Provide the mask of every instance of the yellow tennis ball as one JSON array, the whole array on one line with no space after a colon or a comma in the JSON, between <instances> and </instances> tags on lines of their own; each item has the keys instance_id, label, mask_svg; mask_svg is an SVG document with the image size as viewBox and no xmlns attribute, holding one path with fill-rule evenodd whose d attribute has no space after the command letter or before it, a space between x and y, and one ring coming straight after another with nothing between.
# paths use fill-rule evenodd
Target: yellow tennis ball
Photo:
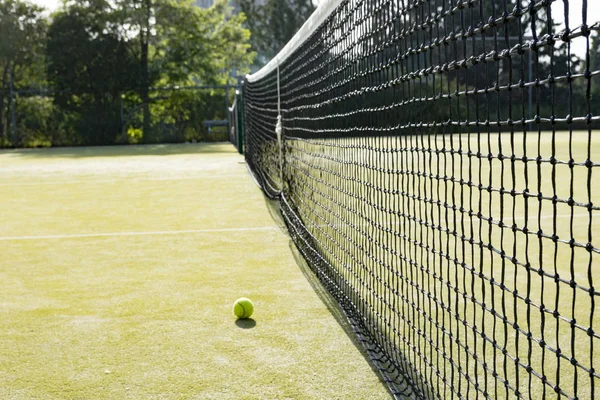
<instances>
[{"instance_id":1,"label":"yellow tennis ball","mask_svg":"<svg viewBox=\"0 0 600 400\"><path fill-rule=\"evenodd\" d=\"M250 317L254 310L254 306L251 300L247 298L240 298L235 301L233 308L233 312L235 316L241 319L245 319Z\"/></svg>"}]
</instances>

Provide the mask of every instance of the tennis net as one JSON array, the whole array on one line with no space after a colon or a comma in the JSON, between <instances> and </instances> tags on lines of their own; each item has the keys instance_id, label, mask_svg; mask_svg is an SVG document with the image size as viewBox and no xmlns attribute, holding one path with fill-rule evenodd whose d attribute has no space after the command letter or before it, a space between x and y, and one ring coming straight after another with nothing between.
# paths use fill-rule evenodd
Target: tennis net
<instances>
[{"instance_id":1,"label":"tennis net","mask_svg":"<svg viewBox=\"0 0 600 400\"><path fill-rule=\"evenodd\" d=\"M244 85L246 161L267 196L278 199L292 239L314 273L338 301L395 398L598 398L600 379L600 247L600 139L597 129L600 118L600 9L590 1L428 0L333 0L321 5L287 46L265 68L247 77Z\"/></svg>"}]
</instances>

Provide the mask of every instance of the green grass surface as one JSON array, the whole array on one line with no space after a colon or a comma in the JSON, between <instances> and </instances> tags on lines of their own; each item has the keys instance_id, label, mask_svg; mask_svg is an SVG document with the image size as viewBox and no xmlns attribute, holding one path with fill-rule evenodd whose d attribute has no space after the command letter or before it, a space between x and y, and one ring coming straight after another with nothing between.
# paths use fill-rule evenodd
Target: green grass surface
<instances>
[{"instance_id":1,"label":"green grass surface","mask_svg":"<svg viewBox=\"0 0 600 400\"><path fill-rule=\"evenodd\" d=\"M5 399L350 399L389 398L388 393L353 340L337 309L295 261L288 236L277 227L261 192L248 175L243 160L229 144L212 144L5 151L0 153L0 368L0 398ZM252 320L237 324L230 310L235 299L244 295L252 299L256 307Z\"/></svg>"}]
</instances>

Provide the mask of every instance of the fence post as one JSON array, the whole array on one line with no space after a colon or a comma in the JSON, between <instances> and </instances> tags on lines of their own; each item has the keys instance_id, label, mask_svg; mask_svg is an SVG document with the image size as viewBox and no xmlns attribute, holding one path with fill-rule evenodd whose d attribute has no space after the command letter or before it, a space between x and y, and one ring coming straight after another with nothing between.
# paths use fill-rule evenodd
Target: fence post
<instances>
[{"instance_id":1,"label":"fence post","mask_svg":"<svg viewBox=\"0 0 600 400\"><path fill-rule=\"evenodd\" d=\"M124 111L123 98L124 94L123 93L119 93L120 103L120 114L122 133L122 140L125 145L127 143L126 136L125 122L124 115Z\"/></svg>"},{"instance_id":2,"label":"fence post","mask_svg":"<svg viewBox=\"0 0 600 400\"><path fill-rule=\"evenodd\" d=\"M10 100L11 116L11 120L13 135L13 147L17 147L17 142L16 119L15 115L14 92L14 75L13 70L11 67L10 74Z\"/></svg>"}]
</instances>

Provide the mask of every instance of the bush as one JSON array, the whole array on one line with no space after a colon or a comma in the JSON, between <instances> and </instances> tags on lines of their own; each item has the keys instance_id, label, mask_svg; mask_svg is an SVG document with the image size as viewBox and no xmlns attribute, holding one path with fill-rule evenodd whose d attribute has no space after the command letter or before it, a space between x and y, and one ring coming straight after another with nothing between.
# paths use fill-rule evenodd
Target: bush
<instances>
[{"instance_id":1,"label":"bush","mask_svg":"<svg viewBox=\"0 0 600 400\"><path fill-rule=\"evenodd\" d=\"M30 147L48 147L52 145L52 137L50 129L54 122L53 118L55 115L54 105L51 98L38 96L32 97L20 97L15 100L15 113L17 137L17 146Z\"/></svg>"}]
</instances>

